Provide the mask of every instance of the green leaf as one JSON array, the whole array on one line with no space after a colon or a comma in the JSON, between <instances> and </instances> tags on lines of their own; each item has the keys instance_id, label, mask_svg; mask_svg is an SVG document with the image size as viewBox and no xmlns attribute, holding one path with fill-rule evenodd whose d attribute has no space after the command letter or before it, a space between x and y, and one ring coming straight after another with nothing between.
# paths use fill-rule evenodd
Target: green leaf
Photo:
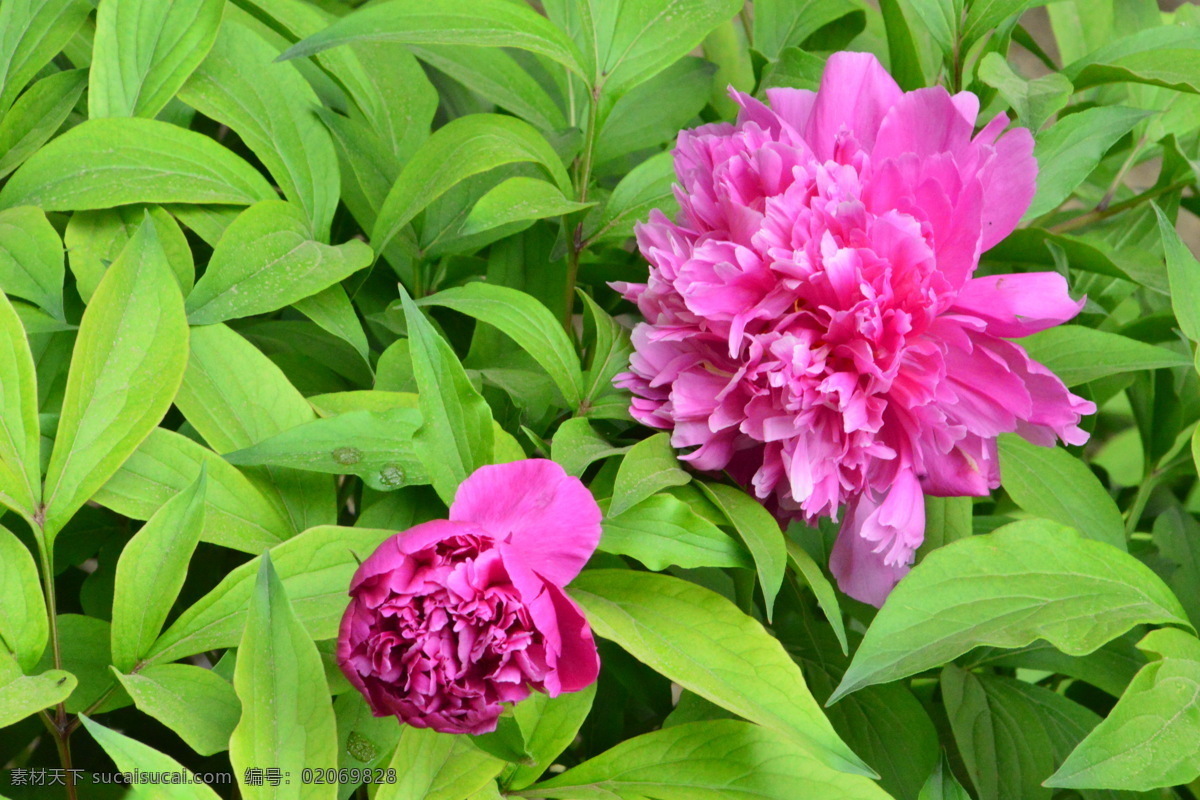
<instances>
[{"instance_id":1,"label":"green leaf","mask_svg":"<svg viewBox=\"0 0 1200 800\"><path fill-rule=\"evenodd\" d=\"M1053 791L1042 787L1041 782L1053 768L1054 758L1053 742L1046 722L1027 693L1038 692L1042 701L1047 694L1069 705L1071 701L1043 689L1003 678L972 674L949 664L941 674L941 687L951 728L969 774L981 800L998 800L1014 797L1031 800L1049 800Z\"/></svg>"},{"instance_id":2,"label":"green leaf","mask_svg":"<svg viewBox=\"0 0 1200 800\"><path fill-rule=\"evenodd\" d=\"M112 609L112 663L120 671L129 672L150 649L157 637L183 585L194 550L199 541L204 524L207 473L202 465L197 481L162 506L124 547L117 566Z\"/></svg>"},{"instance_id":3,"label":"green leaf","mask_svg":"<svg viewBox=\"0 0 1200 800\"><path fill-rule=\"evenodd\" d=\"M676 178L671 153L662 153L653 156L632 169L620 180L610 196L595 228L586 234L587 241L627 238L633 234L633 224L648 217L651 209L658 209L669 215L678 207L671 190Z\"/></svg>"},{"instance_id":4,"label":"green leaf","mask_svg":"<svg viewBox=\"0 0 1200 800\"><path fill-rule=\"evenodd\" d=\"M48 621L41 584L33 557L24 544L7 529L0 527L0 649L11 653L23 672L30 672L38 663L48 643Z\"/></svg>"},{"instance_id":5,"label":"green leaf","mask_svg":"<svg viewBox=\"0 0 1200 800\"><path fill-rule=\"evenodd\" d=\"M39 508L41 495L40 448L40 428L38 414L38 388L34 362L25 330L12 305L0 291L0 502L29 520L33 519Z\"/></svg>"},{"instance_id":6,"label":"green leaf","mask_svg":"<svg viewBox=\"0 0 1200 800\"><path fill-rule=\"evenodd\" d=\"M831 702L863 686L892 681L946 663L977 646L1022 647L1042 638L1068 655L1084 656L1137 624L1162 623L1189 624L1179 602L1161 580L1137 559L1108 545L1081 537L1074 531L1041 519L1009 524L990 534L961 539L931 553L899 583L875 618Z\"/></svg>"},{"instance_id":7,"label":"green leaf","mask_svg":"<svg viewBox=\"0 0 1200 800\"><path fill-rule=\"evenodd\" d=\"M622 460L616 476L611 503L608 512L608 516L617 516L665 488L683 485L690 481L690 476L679 467L676 454L670 444L670 435L666 433L657 433L633 445Z\"/></svg>"},{"instance_id":8,"label":"green leaf","mask_svg":"<svg viewBox=\"0 0 1200 800\"><path fill-rule=\"evenodd\" d=\"M685 57L667 67L662 72L621 96L604 119L596 137L595 162L601 164L628 154L674 141L680 129L688 126L708 103L712 93L714 65L700 58ZM722 84L721 93L725 97L726 85Z\"/></svg>"},{"instance_id":9,"label":"green leaf","mask_svg":"<svg viewBox=\"0 0 1200 800\"><path fill-rule=\"evenodd\" d=\"M294 308L302 313L324 330L350 344L362 358L365 365L370 366L369 346L366 333L344 288L339 284L334 284L326 289L292 304Z\"/></svg>"},{"instance_id":10,"label":"green leaf","mask_svg":"<svg viewBox=\"0 0 1200 800\"><path fill-rule=\"evenodd\" d=\"M188 664L151 665L133 674L115 674L140 711L158 720L176 733L198 754L207 756L226 750L232 733L241 715L240 702L230 683L211 670Z\"/></svg>"},{"instance_id":11,"label":"green leaf","mask_svg":"<svg viewBox=\"0 0 1200 800\"><path fill-rule=\"evenodd\" d=\"M1149 116L1151 112L1118 106L1098 106L1066 116L1037 137L1034 154L1039 166L1036 195L1025 215L1024 219L1032 219L1053 210L1069 197L1097 166L1110 148L1139 122Z\"/></svg>"},{"instance_id":12,"label":"green leaf","mask_svg":"<svg viewBox=\"0 0 1200 800\"><path fill-rule=\"evenodd\" d=\"M173 431L156 428L103 487L98 490L92 500L132 519L147 520L162 506L197 480L202 468L208 472L202 540L256 555L294 533L285 512L273 503L240 472L211 450Z\"/></svg>"},{"instance_id":13,"label":"green leaf","mask_svg":"<svg viewBox=\"0 0 1200 800\"><path fill-rule=\"evenodd\" d=\"M846 0L763 0L754 7L753 34L754 48L770 59L776 59L786 47L800 47L808 38L822 28L858 10L856 6Z\"/></svg>"},{"instance_id":14,"label":"green leaf","mask_svg":"<svg viewBox=\"0 0 1200 800\"><path fill-rule=\"evenodd\" d=\"M224 324L192 328L189 363L175 404L215 452L225 453L250 447L281 432L315 419L315 412L279 368L258 349ZM316 474L270 466L252 472L252 479L287 515L295 532L334 522L336 501L332 479Z\"/></svg>"},{"instance_id":15,"label":"green leaf","mask_svg":"<svg viewBox=\"0 0 1200 800\"><path fill-rule=\"evenodd\" d=\"M993 51L981 58L976 74L984 83L997 89L1006 102L1011 106L1021 123L1037 132L1049 118L1060 111L1067 103L1073 90L1071 83L1060 73L1055 72L1033 80L1027 80L1016 73L1002 55Z\"/></svg>"},{"instance_id":16,"label":"green leaf","mask_svg":"<svg viewBox=\"0 0 1200 800\"><path fill-rule=\"evenodd\" d=\"M317 641L334 638L347 603L347 588L358 564L395 531L329 526L319 526L306 531L270 550L272 561L285 588L296 616ZM157 640L146 660L150 663L162 664L205 651L236 646L241 638L254 589L260 557L231 570L216 587L179 616Z\"/></svg>"},{"instance_id":17,"label":"green leaf","mask_svg":"<svg viewBox=\"0 0 1200 800\"><path fill-rule=\"evenodd\" d=\"M1000 468L1003 487L1017 504L1030 514L1076 528L1089 538L1126 550L1125 526L1120 510L1094 473L1081 461L1062 448L1036 446L1013 434L1003 434L999 440Z\"/></svg>"},{"instance_id":18,"label":"green leaf","mask_svg":"<svg viewBox=\"0 0 1200 800\"><path fill-rule=\"evenodd\" d=\"M545 131L557 131L568 127L563 112L542 85L508 52L499 48L463 47L456 45L423 45L409 48L422 60L461 83L476 94L513 113Z\"/></svg>"},{"instance_id":19,"label":"green leaf","mask_svg":"<svg viewBox=\"0 0 1200 800\"><path fill-rule=\"evenodd\" d=\"M299 776L303 768L329 768L337 766L337 733L320 654L294 611L283 584L273 568L269 553L261 557L256 582L250 601L234 673L234 687L242 706L242 715L230 739L230 761L239 777L248 768L268 764L291 776ZM335 783L301 784L296 798L336 798ZM267 798L276 796L272 786L253 786L241 782L244 798Z\"/></svg>"},{"instance_id":20,"label":"green leaf","mask_svg":"<svg viewBox=\"0 0 1200 800\"><path fill-rule=\"evenodd\" d=\"M513 715L525 736L525 743L533 764L519 764L506 782L508 788L515 790L529 786L552 765L554 761L574 740L593 706L597 686L593 683L581 690L564 694L551 698L537 691L513 707Z\"/></svg>"},{"instance_id":21,"label":"green leaf","mask_svg":"<svg viewBox=\"0 0 1200 800\"><path fill-rule=\"evenodd\" d=\"M952 542L973 535L973 503L971 497L957 497L945 498L926 495L924 500L926 523L924 539L918 551L917 561L921 560L930 552Z\"/></svg>"},{"instance_id":22,"label":"green leaf","mask_svg":"<svg viewBox=\"0 0 1200 800\"><path fill-rule=\"evenodd\" d=\"M1191 362L1184 354L1162 347L1148 344L1116 334L1079 325L1066 325L1055 327L1022 339L1021 344L1033 359L1045 365L1070 387L1112 375L1143 370L1185 366L1190 366Z\"/></svg>"},{"instance_id":23,"label":"green leaf","mask_svg":"<svg viewBox=\"0 0 1200 800\"><path fill-rule=\"evenodd\" d=\"M95 740L113 760L120 772L131 774L137 772L187 776L186 781L176 784L154 784L153 795L171 800L217 800L218 796L207 784L199 781L182 765L170 757L136 740L96 723L85 715L80 715L79 720ZM150 793L148 789L135 784L131 792L136 796L141 793Z\"/></svg>"},{"instance_id":24,"label":"green leaf","mask_svg":"<svg viewBox=\"0 0 1200 800\"><path fill-rule=\"evenodd\" d=\"M502 286L473 281L464 286L447 289L421 300L419 304L447 307L495 327L510 337L546 371L572 408L578 407L583 394L583 378L579 361L572 343L560 323L546 307L525 292Z\"/></svg>"},{"instance_id":25,"label":"green leaf","mask_svg":"<svg viewBox=\"0 0 1200 800\"><path fill-rule=\"evenodd\" d=\"M49 670L35 676L23 676L19 667L7 652L0 650L0 729L10 726L42 710L63 702L75 689L77 684L74 674L61 670Z\"/></svg>"},{"instance_id":26,"label":"green leaf","mask_svg":"<svg viewBox=\"0 0 1200 800\"><path fill-rule=\"evenodd\" d=\"M559 188L545 180L518 176L504 181L485 193L476 203L460 227L458 236L467 237L517 223L532 223L537 220L570 214L591 207L590 203L578 203L568 200Z\"/></svg>"},{"instance_id":27,"label":"green leaf","mask_svg":"<svg viewBox=\"0 0 1200 800\"><path fill-rule=\"evenodd\" d=\"M459 484L478 467L492 463L494 443L492 412L487 403L471 384L460 362L447 342L434 329L402 287L400 293L409 335L413 371L418 389L423 423L414 435L414 446L438 493L447 504L451 502Z\"/></svg>"},{"instance_id":28,"label":"green leaf","mask_svg":"<svg viewBox=\"0 0 1200 800\"><path fill-rule=\"evenodd\" d=\"M967 12L964 23L962 37L964 46L968 47L997 27L1008 18L1022 14L1029 9L1046 4L1049 0L973 0L967 4Z\"/></svg>"},{"instance_id":29,"label":"green leaf","mask_svg":"<svg viewBox=\"0 0 1200 800\"><path fill-rule=\"evenodd\" d=\"M1095 234L1072 235L1052 233L1042 228L1022 228L1016 230L986 254L988 259L1005 265L1010 272L1016 267L1023 271L1057 267L1056 259L1064 257L1072 269L1115 277L1140 284L1164 295L1169 293L1167 276L1160 259L1148 250L1114 247ZM1023 344L1037 338L1041 333L1022 340ZM1063 326L1050 329L1057 330Z\"/></svg>"},{"instance_id":30,"label":"green leaf","mask_svg":"<svg viewBox=\"0 0 1200 800\"><path fill-rule=\"evenodd\" d=\"M598 460L627 452L628 448L614 447L594 429L588 420L581 418L572 418L563 422L555 433L551 445L551 458L560 464L569 475L581 477L589 465Z\"/></svg>"},{"instance_id":31,"label":"green leaf","mask_svg":"<svg viewBox=\"0 0 1200 800\"><path fill-rule=\"evenodd\" d=\"M582 606L595 634L615 642L640 661L692 692L797 742L821 762L846 773L872 775L870 770L838 737L806 687L800 671L778 642L755 620L741 612L726 598L692 583L661 574L620 570L585 570L573 583L569 594Z\"/></svg>"},{"instance_id":32,"label":"green leaf","mask_svg":"<svg viewBox=\"0 0 1200 800\"><path fill-rule=\"evenodd\" d=\"M136 118L110 118L85 121L42 147L23 164L0 191L0 208L34 204L49 212L107 208L134 203L201 203L245 205L276 196L273 189L257 171L227 148L198 133L155 120Z\"/></svg>"},{"instance_id":33,"label":"green leaf","mask_svg":"<svg viewBox=\"0 0 1200 800\"><path fill-rule=\"evenodd\" d=\"M1171 649L1163 648L1162 658L1143 667L1106 718L1097 725L1069 756L1056 773L1045 782L1046 786L1083 789L1096 788L1142 791L1190 783L1200 776L1200 762L1196 757L1195 743L1200 737L1200 642L1177 631L1162 630L1153 633L1138 646L1150 650L1166 642L1157 638L1164 636L1185 640Z\"/></svg>"},{"instance_id":34,"label":"green leaf","mask_svg":"<svg viewBox=\"0 0 1200 800\"><path fill-rule=\"evenodd\" d=\"M826 710L833 728L860 757L880 774L880 786L899 800L913 800L936 760L939 749L938 734L928 712L905 683L868 687ZM812 607L810 602L788 586L782 593L773 630L789 654L802 668L808 685L818 703L828 699L844 672L850 660L838 652L840 646L834 629ZM861 637L853 633L855 645Z\"/></svg>"},{"instance_id":35,"label":"green leaf","mask_svg":"<svg viewBox=\"0 0 1200 800\"><path fill-rule=\"evenodd\" d=\"M8 113L0 116L0 177L6 176L20 165L54 135L66 120L78 101L87 82L87 70L68 70L50 75L38 81L20 96Z\"/></svg>"},{"instance_id":36,"label":"green leaf","mask_svg":"<svg viewBox=\"0 0 1200 800\"><path fill-rule=\"evenodd\" d=\"M1187 610L1193 625L1200 625L1200 523L1187 511L1177 506L1171 506L1155 518L1153 528L1153 541L1162 555L1177 566L1166 579L1168 583Z\"/></svg>"},{"instance_id":37,"label":"green leaf","mask_svg":"<svg viewBox=\"0 0 1200 800\"><path fill-rule=\"evenodd\" d=\"M958 30L961 19L963 3L958 0L947 2L943 0L909 0L913 11L921 20L931 39L943 56L949 56L953 43L958 34Z\"/></svg>"},{"instance_id":38,"label":"green leaf","mask_svg":"<svg viewBox=\"0 0 1200 800\"><path fill-rule=\"evenodd\" d=\"M0 9L0 116L9 111L14 99L25 86L71 39L90 13L93 6L86 0L7 0Z\"/></svg>"},{"instance_id":39,"label":"green leaf","mask_svg":"<svg viewBox=\"0 0 1200 800\"><path fill-rule=\"evenodd\" d=\"M835 590L811 555L802 547L790 539L785 541L788 561L797 572L801 575L812 590L822 611L833 629L843 654L848 655L848 645L844 621Z\"/></svg>"},{"instance_id":40,"label":"green leaf","mask_svg":"<svg viewBox=\"0 0 1200 800\"><path fill-rule=\"evenodd\" d=\"M925 86L925 78L915 41L902 6L898 0L881 0L880 9L884 22L887 39L890 70L901 88L908 92Z\"/></svg>"},{"instance_id":41,"label":"green leaf","mask_svg":"<svg viewBox=\"0 0 1200 800\"><path fill-rule=\"evenodd\" d=\"M531 162L540 165L563 193L572 191L570 180L558 156L540 133L525 121L496 114L473 114L455 119L439 129L420 146L387 194L371 232L371 245L379 252L423 209L452 188L468 178L507 164ZM372 8L388 8L383 5Z\"/></svg>"},{"instance_id":42,"label":"green leaf","mask_svg":"<svg viewBox=\"0 0 1200 800\"><path fill-rule=\"evenodd\" d=\"M117 471L159 422L174 400L186 367L189 338L180 290L169 268L154 227L147 219L106 273L83 315L71 362L58 429L46 476L45 529L49 542L74 513Z\"/></svg>"},{"instance_id":43,"label":"green leaf","mask_svg":"<svg viewBox=\"0 0 1200 800\"><path fill-rule=\"evenodd\" d=\"M753 556L764 597L768 621L772 616L775 599L782 584L786 568L787 552L785 537L778 523L759 502L739 489L721 484L701 482L700 486L704 492L722 511L736 529Z\"/></svg>"},{"instance_id":44,"label":"green leaf","mask_svg":"<svg viewBox=\"0 0 1200 800\"><path fill-rule=\"evenodd\" d=\"M731 798L789 800L823 800L827 798L886 798L890 797L867 778L835 771L810 752L786 738L781 739L769 730L737 720L714 720L687 723L634 737L591 759L519 794L532 797L582 800L649 795L662 800L726 800Z\"/></svg>"},{"instance_id":45,"label":"green leaf","mask_svg":"<svg viewBox=\"0 0 1200 800\"><path fill-rule=\"evenodd\" d=\"M74 212L68 222L63 240L69 256L71 270L76 279L76 287L85 304L90 301L110 263L115 260L142 223L147 212L153 222L161 245L182 292L186 295L191 290L194 280L195 268L190 244L179 225L171 215L158 206L129 205L116 208Z\"/></svg>"},{"instance_id":46,"label":"green leaf","mask_svg":"<svg viewBox=\"0 0 1200 800\"><path fill-rule=\"evenodd\" d=\"M628 415L629 394L614 387L613 381L617 374L627 368L632 348L629 331L606 312L585 292L579 291L585 310L585 333L588 350L587 370L584 375L585 395L580 410L588 416L605 416L625 419ZM615 405L621 410L616 414L604 408Z\"/></svg>"},{"instance_id":47,"label":"green leaf","mask_svg":"<svg viewBox=\"0 0 1200 800\"><path fill-rule=\"evenodd\" d=\"M917 800L971 800L970 796L957 780L943 758L922 789Z\"/></svg>"},{"instance_id":48,"label":"green leaf","mask_svg":"<svg viewBox=\"0 0 1200 800\"><path fill-rule=\"evenodd\" d=\"M1170 285L1171 302L1181 331L1192 341L1200 342L1200 263L1181 240L1173 225L1158 206L1154 205L1165 252Z\"/></svg>"},{"instance_id":49,"label":"green leaf","mask_svg":"<svg viewBox=\"0 0 1200 800\"><path fill-rule=\"evenodd\" d=\"M89 82L89 117L154 117L172 98L211 49L221 23L224 0L107 0L98 8Z\"/></svg>"},{"instance_id":50,"label":"green leaf","mask_svg":"<svg viewBox=\"0 0 1200 800\"><path fill-rule=\"evenodd\" d=\"M21 297L33 302L58 320L65 320L63 305L64 262L62 241L40 208L22 206L0 211L0 287L5 293Z\"/></svg>"},{"instance_id":51,"label":"green leaf","mask_svg":"<svg viewBox=\"0 0 1200 800\"><path fill-rule=\"evenodd\" d=\"M216 246L206 271L187 298L186 306L190 324L205 325L276 310L318 293L371 264L373 253L365 243L354 239L338 246L325 245L311 238L309 224L301 208L279 200L269 200L250 206L235 219Z\"/></svg>"},{"instance_id":52,"label":"green leaf","mask_svg":"<svg viewBox=\"0 0 1200 800\"><path fill-rule=\"evenodd\" d=\"M687 505L670 494L656 494L615 516L609 515L603 520L603 533L599 547L601 551L632 557L651 570L660 571L672 565L684 568L711 567L729 567L752 568L753 562L749 554L737 541L691 510Z\"/></svg>"},{"instance_id":53,"label":"green leaf","mask_svg":"<svg viewBox=\"0 0 1200 800\"><path fill-rule=\"evenodd\" d=\"M391 491L408 485L429 483L424 467L414 452L413 434L421 424L421 412L410 408L395 408L385 412L353 411L328 418L315 420L284 431L251 447L225 455L231 464L249 466L272 465L339 475L350 474L360 476L368 486L378 491Z\"/></svg>"},{"instance_id":54,"label":"green leaf","mask_svg":"<svg viewBox=\"0 0 1200 800\"><path fill-rule=\"evenodd\" d=\"M319 33L303 40L280 56L281 60L305 57L342 44L364 41L386 41L420 45L435 45L511 47L537 53L558 62L577 74L583 75L578 49L558 28L530 8L502 0L474 0L469 8L452 0L430 0L417 4L394 0L356 10Z\"/></svg>"},{"instance_id":55,"label":"green leaf","mask_svg":"<svg viewBox=\"0 0 1200 800\"><path fill-rule=\"evenodd\" d=\"M432 730L405 726L389 768L397 772L398 782L380 785L374 795L375 800L463 800L487 784L504 768L505 763L477 748L469 736L440 733Z\"/></svg>"},{"instance_id":56,"label":"green leaf","mask_svg":"<svg viewBox=\"0 0 1200 800\"><path fill-rule=\"evenodd\" d=\"M607 53L601 53L598 61L599 81L606 95L616 98L657 74L695 49L711 31L737 14L741 7L741 0L622 0L612 31Z\"/></svg>"},{"instance_id":57,"label":"green leaf","mask_svg":"<svg viewBox=\"0 0 1200 800\"><path fill-rule=\"evenodd\" d=\"M1171 25L1145 29L1117 38L1084 57L1064 67L1063 74L1072 81L1077 91L1109 83L1130 81L1192 92L1200 92L1200 83L1197 79L1197 71L1200 67L1200 33L1193 26Z\"/></svg>"},{"instance_id":58,"label":"green leaf","mask_svg":"<svg viewBox=\"0 0 1200 800\"><path fill-rule=\"evenodd\" d=\"M311 236L323 241L328 238L331 221L339 199L340 183L336 153L330 133L312 111L322 103L293 64L273 63L278 50L231 17L225 20L212 50L180 91L180 98L205 115L232 128L264 164L286 197L305 211ZM272 199L274 193L258 199Z\"/></svg>"}]
</instances>

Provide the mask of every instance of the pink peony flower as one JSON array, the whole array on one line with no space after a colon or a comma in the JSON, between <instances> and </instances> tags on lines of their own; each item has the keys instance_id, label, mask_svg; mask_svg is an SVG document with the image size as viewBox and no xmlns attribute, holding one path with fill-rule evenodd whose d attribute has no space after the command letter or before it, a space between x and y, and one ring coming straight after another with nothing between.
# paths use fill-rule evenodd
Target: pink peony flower
<instances>
[{"instance_id":1,"label":"pink peony flower","mask_svg":"<svg viewBox=\"0 0 1200 800\"><path fill-rule=\"evenodd\" d=\"M1069 298L1065 280L1055 272L972 277L981 254L1013 230L1033 197L1037 169L1029 130L1004 131L1009 119L1001 114L973 135L979 100L968 91L952 96L940 87L904 93L871 54L844 52L829 58L818 92L768 89L769 105L735 92L741 111L736 124L712 124L681 133L674 153L681 213L675 223L657 211L637 231L639 247L651 266L648 283L613 285L640 308L646 321L634 329L631 368L616 381L634 392L631 414L646 425L673 430L674 446L695 449L682 457L701 470L727 470L784 519L832 517L848 506L830 566L847 594L878 606L908 569L924 534L923 496L984 495L999 484L996 436L1013 431L1041 445L1085 442L1079 420L1096 409L1010 340L1065 322L1083 306Z\"/></svg>"},{"instance_id":2,"label":"pink peony flower","mask_svg":"<svg viewBox=\"0 0 1200 800\"><path fill-rule=\"evenodd\" d=\"M576 576L599 542L601 513L588 489L550 460L527 460L480 468L460 485L448 519L423 523L386 540L357 570L350 587L351 602L342 619L337 652L339 666L350 682L366 697L375 716L394 715L410 725L451 733L481 734L494 730L504 702L522 701L534 688L552 696L585 688L596 679L600 663L588 622L562 588Z\"/></svg>"}]
</instances>

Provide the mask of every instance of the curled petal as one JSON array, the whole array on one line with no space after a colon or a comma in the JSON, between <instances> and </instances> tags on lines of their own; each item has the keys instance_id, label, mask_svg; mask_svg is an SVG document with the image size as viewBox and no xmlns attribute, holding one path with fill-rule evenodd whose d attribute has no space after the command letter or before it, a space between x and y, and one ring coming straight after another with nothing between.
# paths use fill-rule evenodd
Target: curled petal
<instances>
[{"instance_id":1,"label":"curled petal","mask_svg":"<svg viewBox=\"0 0 1200 800\"><path fill-rule=\"evenodd\" d=\"M471 522L485 530L501 544L508 562L514 557L551 583L563 587L574 578L595 550L601 534L601 512L590 492L578 479L567 475L558 463L543 459L530 459L511 463L481 467L460 485L450 511L451 522Z\"/></svg>"},{"instance_id":2,"label":"curled petal","mask_svg":"<svg viewBox=\"0 0 1200 800\"><path fill-rule=\"evenodd\" d=\"M1027 336L1063 323L1073 318L1083 308L1084 300L1074 301L1070 299L1065 278L1056 272L1042 272L999 275L971 279L965 283L955 299L951 311L974 316L986 321L988 334L1007 338Z\"/></svg>"}]
</instances>

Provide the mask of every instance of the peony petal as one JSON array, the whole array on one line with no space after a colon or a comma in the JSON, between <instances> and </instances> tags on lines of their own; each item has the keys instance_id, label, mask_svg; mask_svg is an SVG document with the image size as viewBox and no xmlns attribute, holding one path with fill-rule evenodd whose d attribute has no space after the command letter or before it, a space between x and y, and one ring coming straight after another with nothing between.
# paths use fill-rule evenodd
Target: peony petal
<instances>
[{"instance_id":1,"label":"peony petal","mask_svg":"<svg viewBox=\"0 0 1200 800\"><path fill-rule=\"evenodd\" d=\"M1006 133L995 143L995 156L986 163L980 174L984 187L984 201L982 251L986 251L998 243L1012 232L1031 203L1035 193L1038 165L1033 156L1034 141L1029 129L1017 128Z\"/></svg>"},{"instance_id":2,"label":"peony petal","mask_svg":"<svg viewBox=\"0 0 1200 800\"><path fill-rule=\"evenodd\" d=\"M843 129L847 129L868 152L873 149L880 126L886 114L902 95L900 88L872 53L838 52L829 57L822 76L821 83L804 131L805 138L819 159L828 159L833 156L836 139Z\"/></svg>"},{"instance_id":3,"label":"peony petal","mask_svg":"<svg viewBox=\"0 0 1200 800\"><path fill-rule=\"evenodd\" d=\"M551 600L556 614L560 643L560 648L555 666L554 676L557 687L552 686L550 679L546 680L546 693L553 698L560 693L578 691L592 684L597 679L600 665L599 656L589 624L578 606L559 587L547 584L547 593Z\"/></svg>"},{"instance_id":4,"label":"peony petal","mask_svg":"<svg viewBox=\"0 0 1200 800\"><path fill-rule=\"evenodd\" d=\"M554 584L564 586L577 574L596 549L601 533L601 512L590 492L578 479L567 475L558 463L543 459L529 459L510 463L480 467L460 485L450 511L450 521L475 523L495 537L505 552L506 562L517 556L523 564Z\"/></svg>"},{"instance_id":5,"label":"peony petal","mask_svg":"<svg viewBox=\"0 0 1200 800\"><path fill-rule=\"evenodd\" d=\"M350 592L355 592L364 580L386 573L407 572L406 564L409 555L453 536L466 535L489 536L478 525L444 520L432 520L412 527L385 540L357 569L351 581Z\"/></svg>"},{"instance_id":6,"label":"peony petal","mask_svg":"<svg viewBox=\"0 0 1200 800\"><path fill-rule=\"evenodd\" d=\"M852 503L830 555L829 567L841 590L852 598L877 607L881 606L892 589L909 570L908 566L890 566L884 563L882 554L874 552L874 543L860 536L861 521L875 512L878 507L864 495Z\"/></svg>"},{"instance_id":7,"label":"peony petal","mask_svg":"<svg viewBox=\"0 0 1200 800\"><path fill-rule=\"evenodd\" d=\"M872 160L881 161L907 154L928 157L943 153L959 154L971 145L972 125L965 118L947 91L941 87L932 87L907 93L897 100L880 123L877 145L872 152Z\"/></svg>"},{"instance_id":8,"label":"peony petal","mask_svg":"<svg viewBox=\"0 0 1200 800\"><path fill-rule=\"evenodd\" d=\"M950 310L978 317L987 323L987 333L1007 338L1027 336L1063 323L1073 318L1083 308L1084 300L1074 301L1070 299L1065 278L1054 272L997 275L971 279L964 284Z\"/></svg>"}]
</instances>

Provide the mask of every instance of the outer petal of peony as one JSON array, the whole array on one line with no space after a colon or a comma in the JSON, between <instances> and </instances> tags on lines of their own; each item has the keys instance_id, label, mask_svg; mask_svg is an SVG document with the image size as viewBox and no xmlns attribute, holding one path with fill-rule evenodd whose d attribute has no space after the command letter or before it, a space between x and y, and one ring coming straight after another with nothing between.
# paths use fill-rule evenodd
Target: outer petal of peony
<instances>
[{"instance_id":1,"label":"outer petal of peony","mask_svg":"<svg viewBox=\"0 0 1200 800\"><path fill-rule=\"evenodd\" d=\"M820 85L803 133L805 139L819 159L827 159L833 157L835 141L844 128L868 151L874 147L878 131L885 116L903 94L895 81L871 53L839 52L831 55L827 61Z\"/></svg>"},{"instance_id":2,"label":"outer petal of peony","mask_svg":"<svg viewBox=\"0 0 1200 800\"><path fill-rule=\"evenodd\" d=\"M598 677L600 662L591 629L579 608L558 586L548 582L519 563L510 560L507 564L512 581L533 618L535 626L544 636L549 670L544 680L544 691L553 698L563 692L577 691L591 684Z\"/></svg>"},{"instance_id":3,"label":"outer petal of peony","mask_svg":"<svg viewBox=\"0 0 1200 800\"><path fill-rule=\"evenodd\" d=\"M511 563L515 559L547 580L561 587L574 578L595 550L601 535L601 512L590 492L578 479L567 475L557 463L544 459L530 459L510 463L481 467L460 485L450 510L450 521L475 523L495 538L505 552L506 561Z\"/></svg>"},{"instance_id":4,"label":"outer petal of peony","mask_svg":"<svg viewBox=\"0 0 1200 800\"><path fill-rule=\"evenodd\" d=\"M906 471L880 504L863 494L851 505L830 557L829 568L838 581L839 587L851 597L878 607L882 605L890 591L909 570L913 555L923 539L925 522L922 493L915 477Z\"/></svg>"},{"instance_id":5,"label":"outer petal of peony","mask_svg":"<svg viewBox=\"0 0 1200 800\"><path fill-rule=\"evenodd\" d=\"M1083 308L1084 302L1070 300L1065 277L1053 272L1042 272L988 276L967 281L957 295L950 311L976 317L986 322L988 333L1005 338L1013 338L1027 336L1063 323L1073 318Z\"/></svg>"}]
</instances>

